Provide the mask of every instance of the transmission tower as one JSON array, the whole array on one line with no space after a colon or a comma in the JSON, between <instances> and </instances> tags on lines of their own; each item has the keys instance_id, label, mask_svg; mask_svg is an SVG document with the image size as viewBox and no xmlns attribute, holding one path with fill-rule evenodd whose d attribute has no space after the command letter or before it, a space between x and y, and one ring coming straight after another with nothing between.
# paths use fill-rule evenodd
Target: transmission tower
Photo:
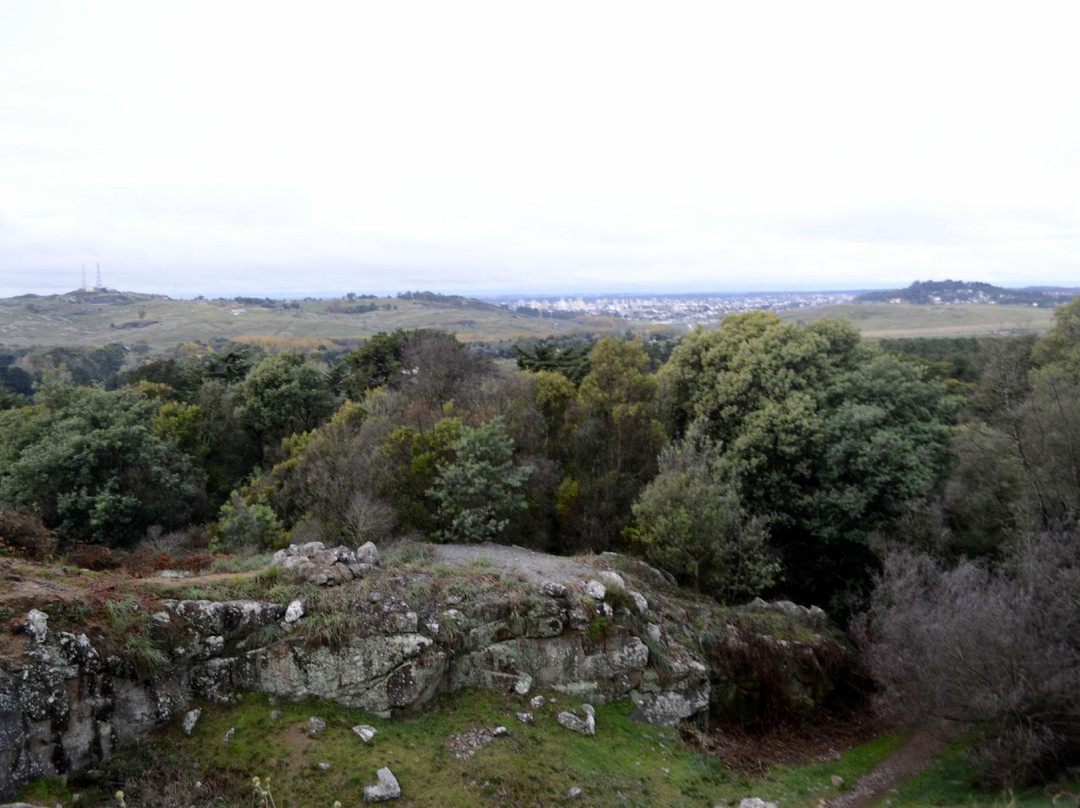
<instances>
[{"instance_id":1,"label":"transmission tower","mask_svg":"<svg viewBox=\"0 0 1080 808\"><path fill-rule=\"evenodd\" d=\"M101 291L104 287L102 281L101 269L100 268L100 263L97 264L96 281L96 290Z\"/></svg>"}]
</instances>

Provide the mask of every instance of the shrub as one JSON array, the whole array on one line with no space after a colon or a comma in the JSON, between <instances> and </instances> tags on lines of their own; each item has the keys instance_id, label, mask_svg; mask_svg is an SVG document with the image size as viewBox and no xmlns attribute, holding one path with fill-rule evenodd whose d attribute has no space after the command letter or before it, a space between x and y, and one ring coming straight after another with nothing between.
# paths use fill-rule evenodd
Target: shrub
<instances>
[{"instance_id":1,"label":"shrub","mask_svg":"<svg viewBox=\"0 0 1080 808\"><path fill-rule=\"evenodd\" d=\"M45 558L51 556L56 550L57 542L53 533L46 528L39 517L14 511L0 511L0 552L7 548L31 558Z\"/></svg>"},{"instance_id":2,"label":"shrub","mask_svg":"<svg viewBox=\"0 0 1080 808\"><path fill-rule=\"evenodd\" d=\"M1080 533L1075 528L1030 538L1008 569L993 570L969 561L947 570L929 556L898 552L888 557L860 631L867 648L867 656L890 708L923 717L949 717L972 728L970 759L976 778L986 785L1009 786L1047 780L1080 754L1080 612L1076 600L1080 587Z\"/></svg>"}]
</instances>

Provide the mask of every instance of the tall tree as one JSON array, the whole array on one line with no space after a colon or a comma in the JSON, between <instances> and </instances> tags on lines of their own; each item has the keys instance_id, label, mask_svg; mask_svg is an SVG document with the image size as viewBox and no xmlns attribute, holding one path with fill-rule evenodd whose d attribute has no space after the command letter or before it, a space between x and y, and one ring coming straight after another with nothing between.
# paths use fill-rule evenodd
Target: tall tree
<instances>
[{"instance_id":1,"label":"tall tree","mask_svg":"<svg viewBox=\"0 0 1080 808\"><path fill-rule=\"evenodd\" d=\"M866 584L874 558L868 546L871 535L892 525L906 502L940 479L946 467L949 424L957 408L941 383L925 378L919 366L862 344L857 331L845 321L823 319L804 326L784 323L774 314L757 312L727 317L719 330L690 333L661 371L662 397L670 430L681 436L691 422L700 419L722 450L722 463L738 484L739 497L749 514L763 517L784 560L787 590L801 599L825 602L836 597L835 606Z\"/></svg>"}]
</instances>

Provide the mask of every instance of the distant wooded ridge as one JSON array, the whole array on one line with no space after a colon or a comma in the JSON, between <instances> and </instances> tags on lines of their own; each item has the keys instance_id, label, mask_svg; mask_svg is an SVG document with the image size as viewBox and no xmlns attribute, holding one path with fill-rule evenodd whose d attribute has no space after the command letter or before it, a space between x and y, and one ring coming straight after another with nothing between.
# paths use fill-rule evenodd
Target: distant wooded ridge
<instances>
[{"instance_id":1,"label":"distant wooded ridge","mask_svg":"<svg viewBox=\"0 0 1080 808\"><path fill-rule=\"evenodd\" d=\"M880 302L884 303L897 302L928 305L956 303L976 303L1045 306L1055 306L1066 302L1080 293L1079 288L1051 287L1031 287L1016 289L995 286L987 283L945 280L941 281L917 281L904 289L882 290L863 293L855 298L855 302Z\"/></svg>"}]
</instances>

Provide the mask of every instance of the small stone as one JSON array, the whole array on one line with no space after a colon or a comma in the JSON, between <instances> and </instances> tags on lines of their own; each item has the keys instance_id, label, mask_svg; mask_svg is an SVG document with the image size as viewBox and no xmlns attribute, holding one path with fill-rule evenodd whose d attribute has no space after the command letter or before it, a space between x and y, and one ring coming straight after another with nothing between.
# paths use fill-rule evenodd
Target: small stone
<instances>
[{"instance_id":1,"label":"small stone","mask_svg":"<svg viewBox=\"0 0 1080 808\"><path fill-rule=\"evenodd\" d=\"M352 730L357 737L364 743L368 743L377 735L377 730L369 725L359 725L352 727Z\"/></svg>"},{"instance_id":2,"label":"small stone","mask_svg":"<svg viewBox=\"0 0 1080 808\"><path fill-rule=\"evenodd\" d=\"M831 785L835 788L841 788L844 784L844 779L837 775L832 775L830 778Z\"/></svg>"},{"instance_id":3,"label":"small stone","mask_svg":"<svg viewBox=\"0 0 1080 808\"><path fill-rule=\"evenodd\" d=\"M586 595L598 601L602 601L606 595L606 588L603 583L595 579L587 582L584 590Z\"/></svg>"},{"instance_id":4,"label":"small stone","mask_svg":"<svg viewBox=\"0 0 1080 808\"><path fill-rule=\"evenodd\" d=\"M531 699L530 704L533 710L538 710L544 707L546 702L545 697L541 695L537 695Z\"/></svg>"},{"instance_id":5,"label":"small stone","mask_svg":"<svg viewBox=\"0 0 1080 808\"><path fill-rule=\"evenodd\" d=\"M497 738L502 737L506 737L510 735L510 733L507 727L501 725L496 727L492 731L492 735Z\"/></svg>"},{"instance_id":6,"label":"small stone","mask_svg":"<svg viewBox=\"0 0 1080 808\"><path fill-rule=\"evenodd\" d=\"M182 727L186 735L190 736L201 715L201 709L193 709L185 714L184 718L182 720Z\"/></svg>"},{"instance_id":7,"label":"small stone","mask_svg":"<svg viewBox=\"0 0 1080 808\"><path fill-rule=\"evenodd\" d=\"M317 717L311 717L309 720L309 733L312 735L318 735L324 732L327 726L325 720Z\"/></svg>"},{"instance_id":8,"label":"small stone","mask_svg":"<svg viewBox=\"0 0 1080 808\"><path fill-rule=\"evenodd\" d=\"M274 709L276 710L271 711L270 716L271 720L279 720L283 715L282 711Z\"/></svg>"},{"instance_id":9,"label":"small stone","mask_svg":"<svg viewBox=\"0 0 1080 808\"><path fill-rule=\"evenodd\" d=\"M163 570L157 574L160 578L169 579L183 579L189 577L190 573L187 571Z\"/></svg>"},{"instance_id":10,"label":"small stone","mask_svg":"<svg viewBox=\"0 0 1080 808\"><path fill-rule=\"evenodd\" d=\"M578 787L573 787L568 790L567 795L567 800L576 800L582 797L583 793L582 789Z\"/></svg>"},{"instance_id":11,"label":"small stone","mask_svg":"<svg viewBox=\"0 0 1080 808\"><path fill-rule=\"evenodd\" d=\"M563 584L549 581L541 584L540 590L543 595L553 598L565 598L568 593L568 588Z\"/></svg>"},{"instance_id":12,"label":"small stone","mask_svg":"<svg viewBox=\"0 0 1080 808\"><path fill-rule=\"evenodd\" d=\"M534 715L530 712L519 712L515 714L519 721L525 724L532 724L534 721Z\"/></svg>"},{"instance_id":13,"label":"small stone","mask_svg":"<svg viewBox=\"0 0 1080 808\"><path fill-rule=\"evenodd\" d=\"M286 623L294 623L300 619L305 614L302 602L299 600L293 600L287 607L284 619Z\"/></svg>"},{"instance_id":14,"label":"small stone","mask_svg":"<svg viewBox=\"0 0 1080 808\"><path fill-rule=\"evenodd\" d=\"M649 608L648 602L644 595L636 591L630 591L629 594L634 601L636 610L641 614L647 613Z\"/></svg>"},{"instance_id":15,"label":"small stone","mask_svg":"<svg viewBox=\"0 0 1080 808\"><path fill-rule=\"evenodd\" d=\"M660 642L661 638L661 628L658 624L650 623L646 627L646 635L655 642Z\"/></svg>"},{"instance_id":16,"label":"small stone","mask_svg":"<svg viewBox=\"0 0 1080 808\"><path fill-rule=\"evenodd\" d=\"M401 796L401 788L396 778L389 768L384 767L377 770L377 783L363 788L365 802L380 802L396 799Z\"/></svg>"},{"instance_id":17,"label":"small stone","mask_svg":"<svg viewBox=\"0 0 1080 808\"><path fill-rule=\"evenodd\" d=\"M300 546L300 552L299 554L310 558L320 551L324 550L325 546L323 542L315 541L307 542Z\"/></svg>"},{"instance_id":18,"label":"small stone","mask_svg":"<svg viewBox=\"0 0 1080 808\"><path fill-rule=\"evenodd\" d=\"M527 673L521 673L518 677L513 687L513 691L520 696L527 696L533 684L533 677Z\"/></svg>"},{"instance_id":19,"label":"small stone","mask_svg":"<svg viewBox=\"0 0 1080 808\"><path fill-rule=\"evenodd\" d=\"M289 551L285 549L281 549L274 553L271 560L271 565L279 565L284 563L285 559L289 557Z\"/></svg>"},{"instance_id":20,"label":"small stone","mask_svg":"<svg viewBox=\"0 0 1080 808\"><path fill-rule=\"evenodd\" d=\"M230 743L235 733L235 727L230 727L225 734L224 739L224 743Z\"/></svg>"},{"instance_id":21,"label":"small stone","mask_svg":"<svg viewBox=\"0 0 1080 808\"><path fill-rule=\"evenodd\" d=\"M44 644L47 635L48 614L35 608L27 613L24 625L27 632L34 639L37 644Z\"/></svg>"},{"instance_id":22,"label":"small stone","mask_svg":"<svg viewBox=\"0 0 1080 808\"><path fill-rule=\"evenodd\" d=\"M151 619L160 625L168 625L171 621L171 615L165 611L160 611L152 614Z\"/></svg>"},{"instance_id":23,"label":"small stone","mask_svg":"<svg viewBox=\"0 0 1080 808\"><path fill-rule=\"evenodd\" d=\"M383 595L379 592L371 592L368 599L370 603L375 604L380 603L383 599Z\"/></svg>"},{"instance_id":24,"label":"small stone","mask_svg":"<svg viewBox=\"0 0 1080 808\"><path fill-rule=\"evenodd\" d=\"M603 571L597 574L600 579L605 585L608 590L625 591L626 587L624 579L618 573L610 571Z\"/></svg>"},{"instance_id":25,"label":"small stone","mask_svg":"<svg viewBox=\"0 0 1080 808\"><path fill-rule=\"evenodd\" d=\"M355 556L357 563L366 564L376 566L380 566L380 557L379 552L375 544L369 541L357 548Z\"/></svg>"},{"instance_id":26,"label":"small stone","mask_svg":"<svg viewBox=\"0 0 1080 808\"><path fill-rule=\"evenodd\" d=\"M776 803L767 802L760 798L754 797L742 799L739 804L739 808L778 808Z\"/></svg>"},{"instance_id":27,"label":"small stone","mask_svg":"<svg viewBox=\"0 0 1080 808\"><path fill-rule=\"evenodd\" d=\"M317 765L318 768L323 771L328 771L330 768L330 763L323 761L325 762L319 762Z\"/></svg>"},{"instance_id":28,"label":"small stone","mask_svg":"<svg viewBox=\"0 0 1080 808\"><path fill-rule=\"evenodd\" d=\"M584 719L571 712L567 711L559 712L557 716L557 723L565 728L587 736L595 736L595 713L591 705L586 704L583 708L585 715Z\"/></svg>"}]
</instances>

